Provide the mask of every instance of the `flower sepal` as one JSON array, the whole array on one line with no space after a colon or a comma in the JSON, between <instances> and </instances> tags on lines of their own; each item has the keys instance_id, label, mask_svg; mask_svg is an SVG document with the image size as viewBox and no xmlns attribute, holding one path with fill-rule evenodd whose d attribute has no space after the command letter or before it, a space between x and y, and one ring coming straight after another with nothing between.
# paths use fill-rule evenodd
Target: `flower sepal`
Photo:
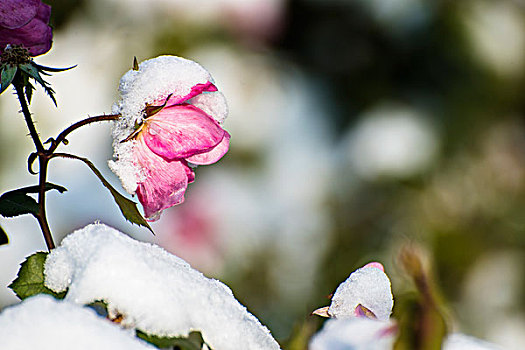
<instances>
[{"instance_id":1,"label":"flower sepal","mask_svg":"<svg viewBox=\"0 0 525 350\"><path fill-rule=\"evenodd\" d=\"M50 84L43 79L41 75L50 76L52 72L62 72L74 68L75 66L64 68L55 68L43 66L36 63L32 59L28 50L20 46L15 45L11 46L9 45L0 56L0 93L6 90L9 85L14 84L18 84L24 91L29 104L31 102L32 94L34 87L30 80L32 79L42 86L55 105L57 105L53 90Z\"/></svg>"},{"instance_id":2,"label":"flower sepal","mask_svg":"<svg viewBox=\"0 0 525 350\"><path fill-rule=\"evenodd\" d=\"M7 88L12 82L15 76L18 69L18 65L6 64L2 64L1 68L0 77L0 94L7 89Z\"/></svg>"}]
</instances>

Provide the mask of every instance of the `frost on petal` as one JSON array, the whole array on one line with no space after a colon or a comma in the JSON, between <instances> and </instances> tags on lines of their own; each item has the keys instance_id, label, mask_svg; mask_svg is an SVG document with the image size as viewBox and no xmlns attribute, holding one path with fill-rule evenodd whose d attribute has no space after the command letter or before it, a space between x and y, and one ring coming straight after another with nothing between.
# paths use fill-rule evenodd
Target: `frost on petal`
<instances>
[{"instance_id":1,"label":"frost on petal","mask_svg":"<svg viewBox=\"0 0 525 350\"><path fill-rule=\"evenodd\" d=\"M326 321L320 331L312 337L309 346L309 350L391 350L395 339L392 331L393 323L386 321L373 320L366 318L350 318L348 319L331 319Z\"/></svg>"},{"instance_id":2,"label":"frost on petal","mask_svg":"<svg viewBox=\"0 0 525 350\"><path fill-rule=\"evenodd\" d=\"M182 159L211 150L222 141L226 132L221 128L215 120L196 107L189 105L177 105L164 108L159 112L146 120L144 127L141 133L147 146L155 153L167 159Z\"/></svg>"},{"instance_id":3,"label":"frost on petal","mask_svg":"<svg viewBox=\"0 0 525 350\"><path fill-rule=\"evenodd\" d=\"M173 98L191 96L192 90L196 85L214 83L210 73L197 63L177 56L160 56L140 63L138 71L130 70L121 78L119 88L121 98L118 104L119 108L119 113L128 118L133 122L138 121L142 118L142 111L147 104L151 104L155 102L164 100L171 94Z\"/></svg>"},{"instance_id":4,"label":"frost on petal","mask_svg":"<svg viewBox=\"0 0 525 350\"><path fill-rule=\"evenodd\" d=\"M39 294L11 307L4 309L0 315L1 349L8 349L70 350L68 349L83 350L103 349L122 350L146 350L155 348L107 320L99 316L91 309L63 301L59 301L48 295Z\"/></svg>"},{"instance_id":5,"label":"frost on petal","mask_svg":"<svg viewBox=\"0 0 525 350\"><path fill-rule=\"evenodd\" d=\"M153 153L147 146L142 138L138 139L135 148L135 157L143 172L143 179L138 183L138 187L136 191L139 201L143 205L146 218L152 219L158 217L156 214L165 209L180 203L184 201L184 196L188 183L188 174L192 173L188 166L182 161L169 161Z\"/></svg>"},{"instance_id":6,"label":"frost on petal","mask_svg":"<svg viewBox=\"0 0 525 350\"><path fill-rule=\"evenodd\" d=\"M229 148L229 144L230 136L226 131L223 140L211 150L207 152L199 154L186 158L187 161L193 164L198 165L207 165L212 164L216 162L224 156L227 152Z\"/></svg>"},{"instance_id":7,"label":"frost on petal","mask_svg":"<svg viewBox=\"0 0 525 350\"><path fill-rule=\"evenodd\" d=\"M108 161L108 167L120 178L123 188L130 194L135 194L139 182L143 180L144 176L135 159L134 154L134 148L137 142L133 140L122 143L116 140L114 141L114 157L117 159Z\"/></svg>"},{"instance_id":8,"label":"frost on petal","mask_svg":"<svg viewBox=\"0 0 525 350\"><path fill-rule=\"evenodd\" d=\"M154 245L136 241L112 228L101 224L94 224L70 234L62 241L61 245L50 253L45 265L45 284L53 290L62 288L66 284L69 288L64 300L80 304L87 304L96 300L104 300L112 311L123 315L122 323L126 327L132 327L157 336L186 336L192 330L201 331L205 341L214 349L228 350L241 349L279 349L279 346L266 328L235 299L230 289L219 281L207 278L199 272L193 269L183 260ZM73 269L72 278L68 279L61 271Z\"/></svg>"},{"instance_id":9,"label":"frost on petal","mask_svg":"<svg viewBox=\"0 0 525 350\"><path fill-rule=\"evenodd\" d=\"M344 318L351 317L356 315L356 309L360 304L370 311L380 320L388 320L393 307L393 297L391 291L391 287L389 278L381 269L374 265L370 264L357 270L350 275L346 281L340 284L333 296L329 310L329 314L333 317L338 318Z\"/></svg>"}]
</instances>

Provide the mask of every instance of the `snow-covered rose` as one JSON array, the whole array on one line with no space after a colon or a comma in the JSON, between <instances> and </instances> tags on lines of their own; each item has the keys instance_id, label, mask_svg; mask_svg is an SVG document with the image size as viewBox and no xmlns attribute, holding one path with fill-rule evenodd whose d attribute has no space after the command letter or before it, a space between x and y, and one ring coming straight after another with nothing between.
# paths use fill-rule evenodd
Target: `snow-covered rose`
<instances>
[{"instance_id":1,"label":"snow-covered rose","mask_svg":"<svg viewBox=\"0 0 525 350\"><path fill-rule=\"evenodd\" d=\"M136 194L144 208L145 216L152 221L159 217L161 210L183 202L187 185L195 180L193 165L209 165L216 162L228 151L230 135L220 127L227 114L227 106L224 96L217 89L210 74L197 63L175 56L161 56L142 62L136 70L130 70L121 78L119 90L122 98L114 107L114 112L121 115L114 128L114 147L116 160L109 163L110 167L120 178L125 189L131 194Z\"/></svg>"}]
</instances>

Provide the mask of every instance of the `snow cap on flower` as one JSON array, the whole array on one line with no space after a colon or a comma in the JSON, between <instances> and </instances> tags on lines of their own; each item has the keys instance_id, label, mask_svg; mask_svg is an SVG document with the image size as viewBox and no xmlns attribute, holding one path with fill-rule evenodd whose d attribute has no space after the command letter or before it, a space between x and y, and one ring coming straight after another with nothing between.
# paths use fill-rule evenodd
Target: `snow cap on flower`
<instances>
[{"instance_id":1,"label":"snow cap on flower","mask_svg":"<svg viewBox=\"0 0 525 350\"><path fill-rule=\"evenodd\" d=\"M279 346L266 328L235 299L231 290L220 281L208 278L181 259L152 244L139 242L114 229L102 224L93 224L74 232L66 237L58 248L50 252L45 264L45 285L55 291L68 291L64 300L83 305L102 299L107 305L110 315L122 315L122 325L138 329L148 334L163 337L187 336L189 332L193 330L201 332L205 341L214 349L232 350L237 349L279 349Z\"/></svg>"},{"instance_id":2,"label":"snow cap on flower","mask_svg":"<svg viewBox=\"0 0 525 350\"><path fill-rule=\"evenodd\" d=\"M52 40L52 28L48 25L52 8L38 0L2 0L0 3L0 55L8 45L20 45L28 49L31 56L37 56L47 52L51 48Z\"/></svg>"},{"instance_id":3,"label":"snow cap on flower","mask_svg":"<svg viewBox=\"0 0 525 350\"><path fill-rule=\"evenodd\" d=\"M127 72L121 79L119 87L120 99L114 106L113 112L122 116L115 124L113 131L115 161L110 161L109 166L120 178L124 188L128 193L137 195L144 208L146 218L155 219L162 210L182 202L187 185L193 181L195 176L191 165L205 165L215 163L228 151L230 136L221 126L227 115L228 109L224 96L217 89L209 72L195 62L175 56L161 56L142 62L138 67Z\"/></svg>"},{"instance_id":4,"label":"snow cap on flower","mask_svg":"<svg viewBox=\"0 0 525 350\"><path fill-rule=\"evenodd\" d=\"M330 306L317 309L312 313L320 316L337 318L364 317L385 321L389 319L393 306L393 299L390 281L387 275L385 274L383 265L378 262L371 262L351 274L346 281L340 284L332 297Z\"/></svg>"},{"instance_id":5,"label":"snow cap on flower","mask_svg":"<svg viewBox=\"0 0 525 350\"><path fill-rule=\"evenodd\" d=\"M333 296L328 312L332 317L341 318L355 316L359 316L362 309L357 307L360 305L373 313L378 320L388 320L392 311L393 305L393 298L391 290L391 284L389 279L380 263L375 262L366 265L352 273L345 282L339 286Z\"/></svg>"},{"instance_id":6,"label":"snow cap on flower","mask_svg":"<svg viewBox=\"0 0 525 350\"><path fill-rule=\"evenodd\" d=\"M213 85L214 81L210 73L198 63L181 57L165 55L141 62L137 70L130 69L121 79L119 85L120 100L114 107L114 112L122 115L124 120L132 126L142 119L144 107L148 104L152 104L166 99L171 94L170 101L182 102L195 97L201 92L207 91L214 92L208 97L203 97L209 94L196 98L192 104L204 110L222 124L226 117L228 112L226 101L221 92Z\"/></svg>"}]
</instances>

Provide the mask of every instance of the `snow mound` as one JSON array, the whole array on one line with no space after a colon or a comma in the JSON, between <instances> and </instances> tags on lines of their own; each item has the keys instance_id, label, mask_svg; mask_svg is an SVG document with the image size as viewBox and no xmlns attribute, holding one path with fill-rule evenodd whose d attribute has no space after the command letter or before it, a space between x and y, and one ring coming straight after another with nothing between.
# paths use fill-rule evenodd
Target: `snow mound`
<instances>
[{"instance_id":1,"label":"snow mound","mask_svg":"<svg viewBox=\"0 0 525 350\"><path fill-rule=\"evenodd\" d=\"M123 315L122 326L137 328L145 333L163 337L186 336L191 330L201 331L205 341L213 348L222 350L235 349L280 349L278 344L267 329L235 299L230 289L220 281L208 278L181 259L152 244L139 242L114 229L102 224L93 224L72 233L63 240L61 246L50 252L45 265L45 285L57 292L68 290L65 300L80 304L87 304L100 300L107 303L110 315Z\"/></svg>"}]
</instances>

